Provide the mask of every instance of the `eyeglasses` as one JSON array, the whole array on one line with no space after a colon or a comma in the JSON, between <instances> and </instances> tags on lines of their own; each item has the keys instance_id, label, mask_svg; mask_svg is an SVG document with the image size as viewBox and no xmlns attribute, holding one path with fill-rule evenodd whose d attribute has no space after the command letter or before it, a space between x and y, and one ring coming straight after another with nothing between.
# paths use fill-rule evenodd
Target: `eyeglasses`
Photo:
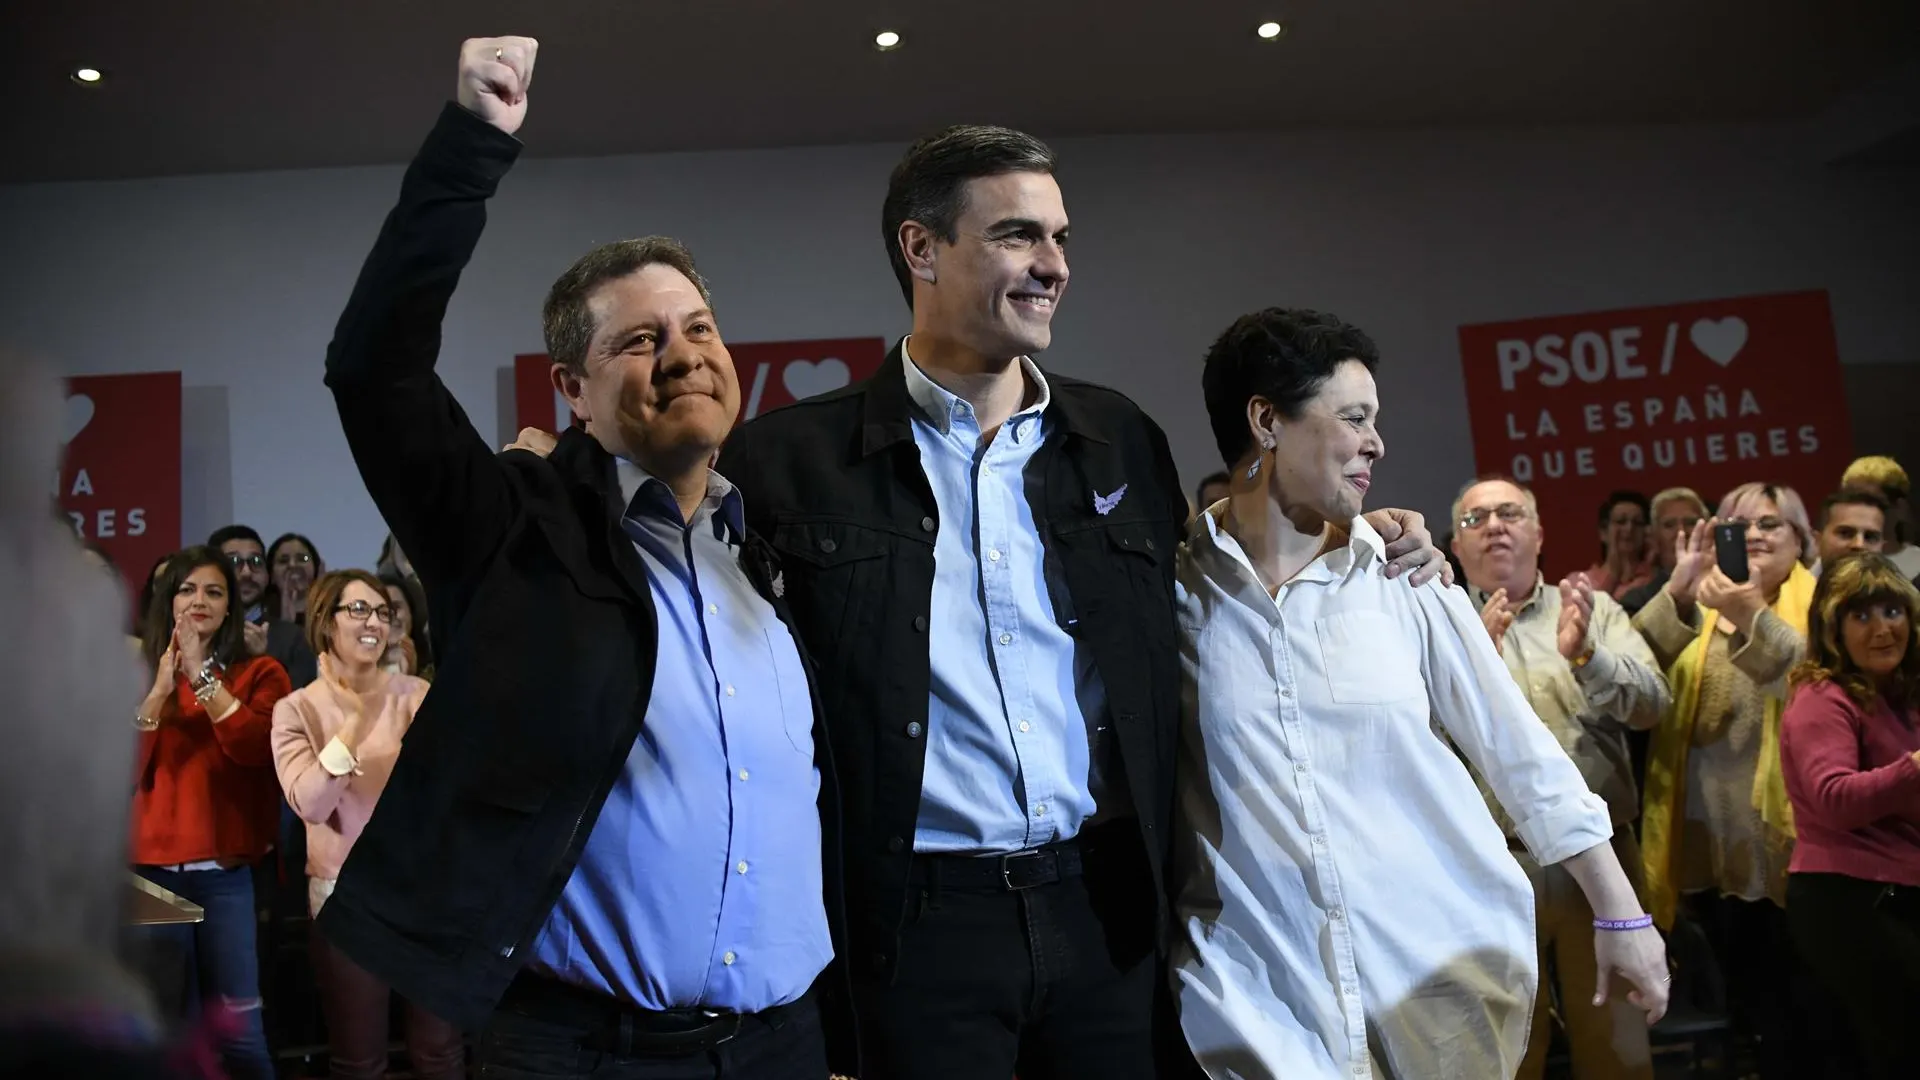
<instances>
[{"instance_id":1,"label":"eyeglasses","mask_svg":"<svg viewBox=\"0 0 1920 1080\"><path fill-rule=\"evenodd\" d=\"M303 552L286 552L275 556L274 565L282 567L299 565L300 566L310 565L314 560L313 556L309 553Z\"/></svg>"},{"instance_id":2,"label":"eyeglasses","mask_svg":"<svg viewBox=\"0 0 1920 1080\"><path fill-rule=\"evenodd\" d=\"M333 608L334 613L345 611L352 619L363 622L372 617L377 617L381 622L391 625L395 622L395 612L391 606L385 605L374 606L364 601L356 600Z\"/></svg>"},{"instance_id":3,"label":"eyeglasses","mask_svg":"<svg viewBox=\"0 0 1920 1080\"><path fill-rule=\"evenodd\" d=\"M1515 503L1504 503L1490 509L1480 508L1471 509L1463 513L1457 524L1463 530L1470 531L1480 529L1491 517L1497 517L1503 522L1511 524L1526 520L1531 516L1525 506Z\"/></svg>"},{"instance_id":4,"label":"eyeglasses","mask_svg":"<svg viewBox=\"0 0 1920 1080\"><path fill-rule=\"evenodd\" d=\"M1754 528L1764 533L1773 533L1788 527L1784 520L1775 516L1764 516L1758 519L1753 520L1737 517L1721 519L1723 524L1728 524Z\"/></svg>"},{"instance_id":5,"label":"eyeglasses","mask_svg":"<svg viewBox=\"0 0 1920 1080\"><path fill-rule=\"evenodd\" d=\"M257 570L265 567L266 563L263 555L259 553L245 554L233 553L226 556L230 566L237 570L243 567L249 567Z\"/></svg>"}]
</instances>

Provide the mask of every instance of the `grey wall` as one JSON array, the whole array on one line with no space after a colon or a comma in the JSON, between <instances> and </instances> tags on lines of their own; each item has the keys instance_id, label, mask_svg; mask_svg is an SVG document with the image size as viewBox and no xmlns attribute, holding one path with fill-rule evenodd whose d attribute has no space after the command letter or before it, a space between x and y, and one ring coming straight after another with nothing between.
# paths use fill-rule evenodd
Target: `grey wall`
<instances>
[{"instance_id":1,"label":"grey wall","mask_svg":"<svg viewBox=\"0 0 1920 1080\"><path fill-rule=\"evenodd\" d=\"M1472 463L1454 330L1462 323L1804 288L1830 289L1843 362L1880 364L1920 362L1920 215L1913 174L1831 169L1795 129L1772 127L1209 136L1066 140L1057 145L1074 231L1073 280L1045 363L1128 391L1164 424L1188 482L1217 466L1197 394L1198 357L1232 316L1268 303L1328 308L1364 326L1381 342L1387 452L1371 502L1440 513ZM0 342L44 354L68 374L174 369L184 372L186 527L195 536L230 515L268 533L307 532L333 565L371 564L384 529L360 486L319 375L332 324L398 184L397 167L0 188L0 226L11 272L0 297ZM649 232L675 233L691 244L716 286L724 334L735 341L901 334L908 323L879 244L878 203L895 146L523 162L508 180L448 317L441 372L489 439L500 431L498 371L517 352L539 350L538 305L550 280L591 243Z\"/></svg>"}]
</instances>

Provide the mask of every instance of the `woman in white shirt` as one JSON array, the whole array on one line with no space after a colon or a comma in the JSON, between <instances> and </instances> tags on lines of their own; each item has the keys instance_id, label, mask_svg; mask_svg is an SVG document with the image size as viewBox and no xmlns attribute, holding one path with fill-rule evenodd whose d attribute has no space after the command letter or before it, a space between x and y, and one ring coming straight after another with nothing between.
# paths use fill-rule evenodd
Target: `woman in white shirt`
<instances>
[{"instance_id":1,"label":"woman in white shirt","mask_svg":"<svg viewBox=\"0 0 1920 1080\"><path fill-rule=\"evenodd\" d=\"M1210 350L1202 380L1211 423L1233 479L1230 498L1195 519L1178 563L1184 707L1177 843L1183 883L1172 975L1188 1046L1211 1078L1478 1080L1513 1076L1524 1051L1537 981L1531 889L1450 741L1480 770L1540 864L1564 863L1596 911L1598 969L1632 983L1628 998L1657 1021L1667 1002L1664 948L1611 849L1608 811L1523 699L1461 590L1387 580L1380 537L1358 514L1384 445L1377 431L1376 346L1359 330L1319 312L1270 309L1239 319Z\"/></svg>"}]
</instances>

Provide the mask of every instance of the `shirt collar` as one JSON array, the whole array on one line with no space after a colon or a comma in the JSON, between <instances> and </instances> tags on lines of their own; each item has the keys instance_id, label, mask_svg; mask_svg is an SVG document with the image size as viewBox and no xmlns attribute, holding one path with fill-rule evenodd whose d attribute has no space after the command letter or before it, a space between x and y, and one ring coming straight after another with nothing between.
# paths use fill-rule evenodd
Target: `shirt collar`
<instances>
[{"instance_id":1,"label":"shirt collar","mask_svg":"<svg viewBox=\"0 0 1920 1080\"><path fill-rule=\"evenodd\" d=\"M615 467L626 517L638 519L643 517L668 518L683 528L690 528L692 523L684 521L677 501L667 484L624 457L615 457ZM733 484L716 471L709 469L706 496L694 515L695 523L703 516L711 516L716 539L738 544L745 536L743 499Z\"/></svg>"},{"instance_id":2,"label":"shirt collar","mask_svg":"<svg viewBox=\"0 0 1920 1080\"><path fill-rule=\"evenodd\" d=\"M910 357L909 338L902 340L900 348L908 395L920 411L924 420L944 435L949 433L954 415L968 415L973 407L930 378ZM1028 383L1038 389L1032 402L1009 417L1006 423L1016 442L1024 440L1051 402L1050 386L1039 367L1029 357L1021 356L1019 361Z\"/></svg>"},{"instance_id":3,"label":"shirt collar","mask_svg":"<svg viewBox=\"0 0 1920 1080\"><path fill-rule=\"evenodd\" d=\"M1538 602L1541 598L1545 583L1544 575L1537 571L1534 585L1525 598L1515 609L1516 611L1525 609ZM1492 594L1468 583L1467 590L1476 607L1483 607Z\"/></svg>"},{"instance_id":4,"label":"shirt collar","mask_svg":"<svg viewBox=\"0 0 1920 1080\"><path fill-rule=\"evenodd\" d=\"M1285 585L1306 581L1329 582L1342 579L1369 562L1385 563L1385 542L1364 517L1355 516L1348 525L1349 543L1319 556ZM1190 548L1208 551L1237 563L1253 581L1258 579L1250 560L1230 533L1221 526L1219 517L1210 512L1201 512L1189 528Z\"/></svg>"}]
</instances>

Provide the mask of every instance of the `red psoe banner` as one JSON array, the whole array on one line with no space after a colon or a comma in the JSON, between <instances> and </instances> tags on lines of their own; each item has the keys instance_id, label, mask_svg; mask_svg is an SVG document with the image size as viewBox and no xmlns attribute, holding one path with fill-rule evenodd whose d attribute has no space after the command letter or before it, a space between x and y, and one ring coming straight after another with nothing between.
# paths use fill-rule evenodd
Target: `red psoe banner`
<instances>
[{"instance_id":1,"label":"red psoe banner","mask_svg":"<svg viewBox=\"0 0 1920 1080\"><path fill-rule=\"evenodd\" d=\"M1765 481L1795 487L1813 514L1852 458L1852 444L1827 293L1811 291L1464 326L1459 336L1478 471L1508 475L1533 489L1540 504L1548 572L1555 577L1590 565L1598 559L1598 506L1610 491L1627 488L1649 496L1668 486L1691 486L1713 507L1725 492L1746 481Z\"/></svg>"},{"instance_id":2,"label":"red psoe banner","mask_svg":"<svg viewBox=\"0 0 1920 1080\"><path fill-rule=\"evenodd\" d=\"M178 372L73 377L68 379L63 420L65 450L54 496L83 539L96 543L109 555L136 597L155 561L181 547L181 378Z\"/></svg>"},{"instance_id":3,"label":"red psoe banner","mask_svg":"<svg viewBox=\"0 0 1920 1080\"><path fill-rule=\"evenodd\" d=\"M732 344L728 346L740 385L741 405L738 422L744 422L774 408L848 385L875 373L886 355L886 344L881 337ZM556 433L571 423L571 410L551 385L551 362L546 354L523 354L515 356L514 377L517 428L534 427Z\"/></svg>"}]
</instances>

